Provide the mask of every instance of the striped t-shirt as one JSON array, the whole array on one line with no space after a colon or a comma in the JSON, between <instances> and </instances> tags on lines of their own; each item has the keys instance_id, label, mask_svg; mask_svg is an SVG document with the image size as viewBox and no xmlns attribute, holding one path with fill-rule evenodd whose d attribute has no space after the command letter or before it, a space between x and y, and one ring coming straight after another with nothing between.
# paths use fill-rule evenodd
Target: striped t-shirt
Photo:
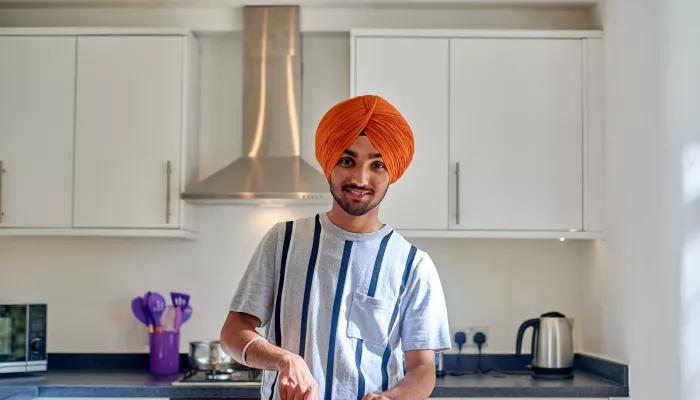
<instances>
[{"instance_id":1,"label":"striped t-shirt","mask_svg":"<svg viewBox=\"0 0 700 400\"><path fill-rule=\"evenodd\" d=\"M251 314L259 318L267 329L267 341L304 357L318 384L320 399L361 399L366 393L383 391L395 385L405 375L403 352L419 349L445 350L451 347L446 306L440 280L431 258L411 244L388 225L375 232L362 234L348 232L334 225L323 212L313 217L279 223L266 233L256 250L231 303L230 310ZM263 400L279 399L277 388L278 371L264 371L261 394Z\"/></svg>"}]
</instances>

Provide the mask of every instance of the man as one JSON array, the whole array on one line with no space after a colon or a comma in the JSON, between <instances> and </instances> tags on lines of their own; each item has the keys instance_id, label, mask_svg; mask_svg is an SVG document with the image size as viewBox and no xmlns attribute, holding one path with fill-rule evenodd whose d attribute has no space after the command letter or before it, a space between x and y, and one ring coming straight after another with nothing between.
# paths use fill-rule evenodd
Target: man
<instances>
[{"instance_id":1,"label":"man","mask_svg":"<svg viewBox=\"0 0 700 400\"><path fill-rule=\"evenodd\" d=\"M413 158L413 135L406 121L394 107L381 97L369 95L346 100L335 105L320 121L316 135L316 156L328 180L334 201L330 211L308 218L278 223L262 238L240 283L221 333L221 341L226 352L239 362L264 371L261 394L263 400L330 399L426 399L432 392L435 382L435 352L450 348L447 314L441 283L431 258L378 219L379 205L390 185L399 179ZM266 339L259 336L255 327L268 326Z\"/></svg>"}]
</instances>

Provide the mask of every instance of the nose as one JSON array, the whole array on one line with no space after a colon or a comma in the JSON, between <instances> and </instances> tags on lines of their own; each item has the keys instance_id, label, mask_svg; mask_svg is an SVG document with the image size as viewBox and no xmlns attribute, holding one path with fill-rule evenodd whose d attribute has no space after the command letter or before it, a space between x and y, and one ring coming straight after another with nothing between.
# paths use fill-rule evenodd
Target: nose
<instances>
[{"instance_id":1,"label":"nose","mask_svg":"<svg viewBox=\"0 0 700 400\"><path fill-rule=\"evenodd\" d=\"M366 168L359 166L353 172L351 179L352 184L362 187L368 186L369 181L369 172Z\"/></svg>"}]
</instances>

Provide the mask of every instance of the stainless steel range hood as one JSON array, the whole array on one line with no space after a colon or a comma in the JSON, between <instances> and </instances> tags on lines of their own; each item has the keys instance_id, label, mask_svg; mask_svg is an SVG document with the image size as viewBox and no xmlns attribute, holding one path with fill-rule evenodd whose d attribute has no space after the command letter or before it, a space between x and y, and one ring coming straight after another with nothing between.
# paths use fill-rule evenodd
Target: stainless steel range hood
<instances>
[{"instance_id":1,"label":"stainless steel range hood","mask_svg":"<svg viewBox=\"0 0 700 400\"><path fill-rule=\"evenodd\" d=\"M301 60L299 22L299 7L293 6L244 6L243 63L244 82L243 95L243 156L202 181L187 188L181 197L191 202L206 202L231 203L252 201L277 202L325 200L330 199L329 186L324 175L300 157Z\"/></svg>"}]
</instances>

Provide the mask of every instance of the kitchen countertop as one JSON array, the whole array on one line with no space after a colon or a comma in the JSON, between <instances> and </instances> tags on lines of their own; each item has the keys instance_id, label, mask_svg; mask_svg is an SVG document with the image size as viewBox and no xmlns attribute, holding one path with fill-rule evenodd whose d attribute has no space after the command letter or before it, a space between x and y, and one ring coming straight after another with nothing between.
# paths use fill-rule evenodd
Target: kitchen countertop
<instances>
[{"instance_id":1,"label":"kitchen countertop","mask_svg":"<svg viewBox=\"0 0 700 400\"><path fill-rule=\"evenodd\" d=\"M80 371L50 372L35 374L31 377L0 377L0 400L27 400L36 397L146 397L179 398L259 398L259 386L212 385L196 386L175 386L171 383L177 380L178 376L155 377L145 372L121 371L88 372ZM523 373L505 374L495 373L438 378L432 397L571 397L604 398L629 396L627 387L585 372L576 371L574 379L559 381L536 380Z\"/></svg>"},{"instance_id":2,"label":"kitchen countertop","mask_svg":"<svg viewBox=\"0 0 700 400\"><path fill-rule=\"evenodd\" d=\"M19 400L31 400L37 397L38 391L38 387L26 386L0 386L0 400L6 399ZM2 381L0 379L0 385L2 385Z\"/></svg>"}]
</instances>

